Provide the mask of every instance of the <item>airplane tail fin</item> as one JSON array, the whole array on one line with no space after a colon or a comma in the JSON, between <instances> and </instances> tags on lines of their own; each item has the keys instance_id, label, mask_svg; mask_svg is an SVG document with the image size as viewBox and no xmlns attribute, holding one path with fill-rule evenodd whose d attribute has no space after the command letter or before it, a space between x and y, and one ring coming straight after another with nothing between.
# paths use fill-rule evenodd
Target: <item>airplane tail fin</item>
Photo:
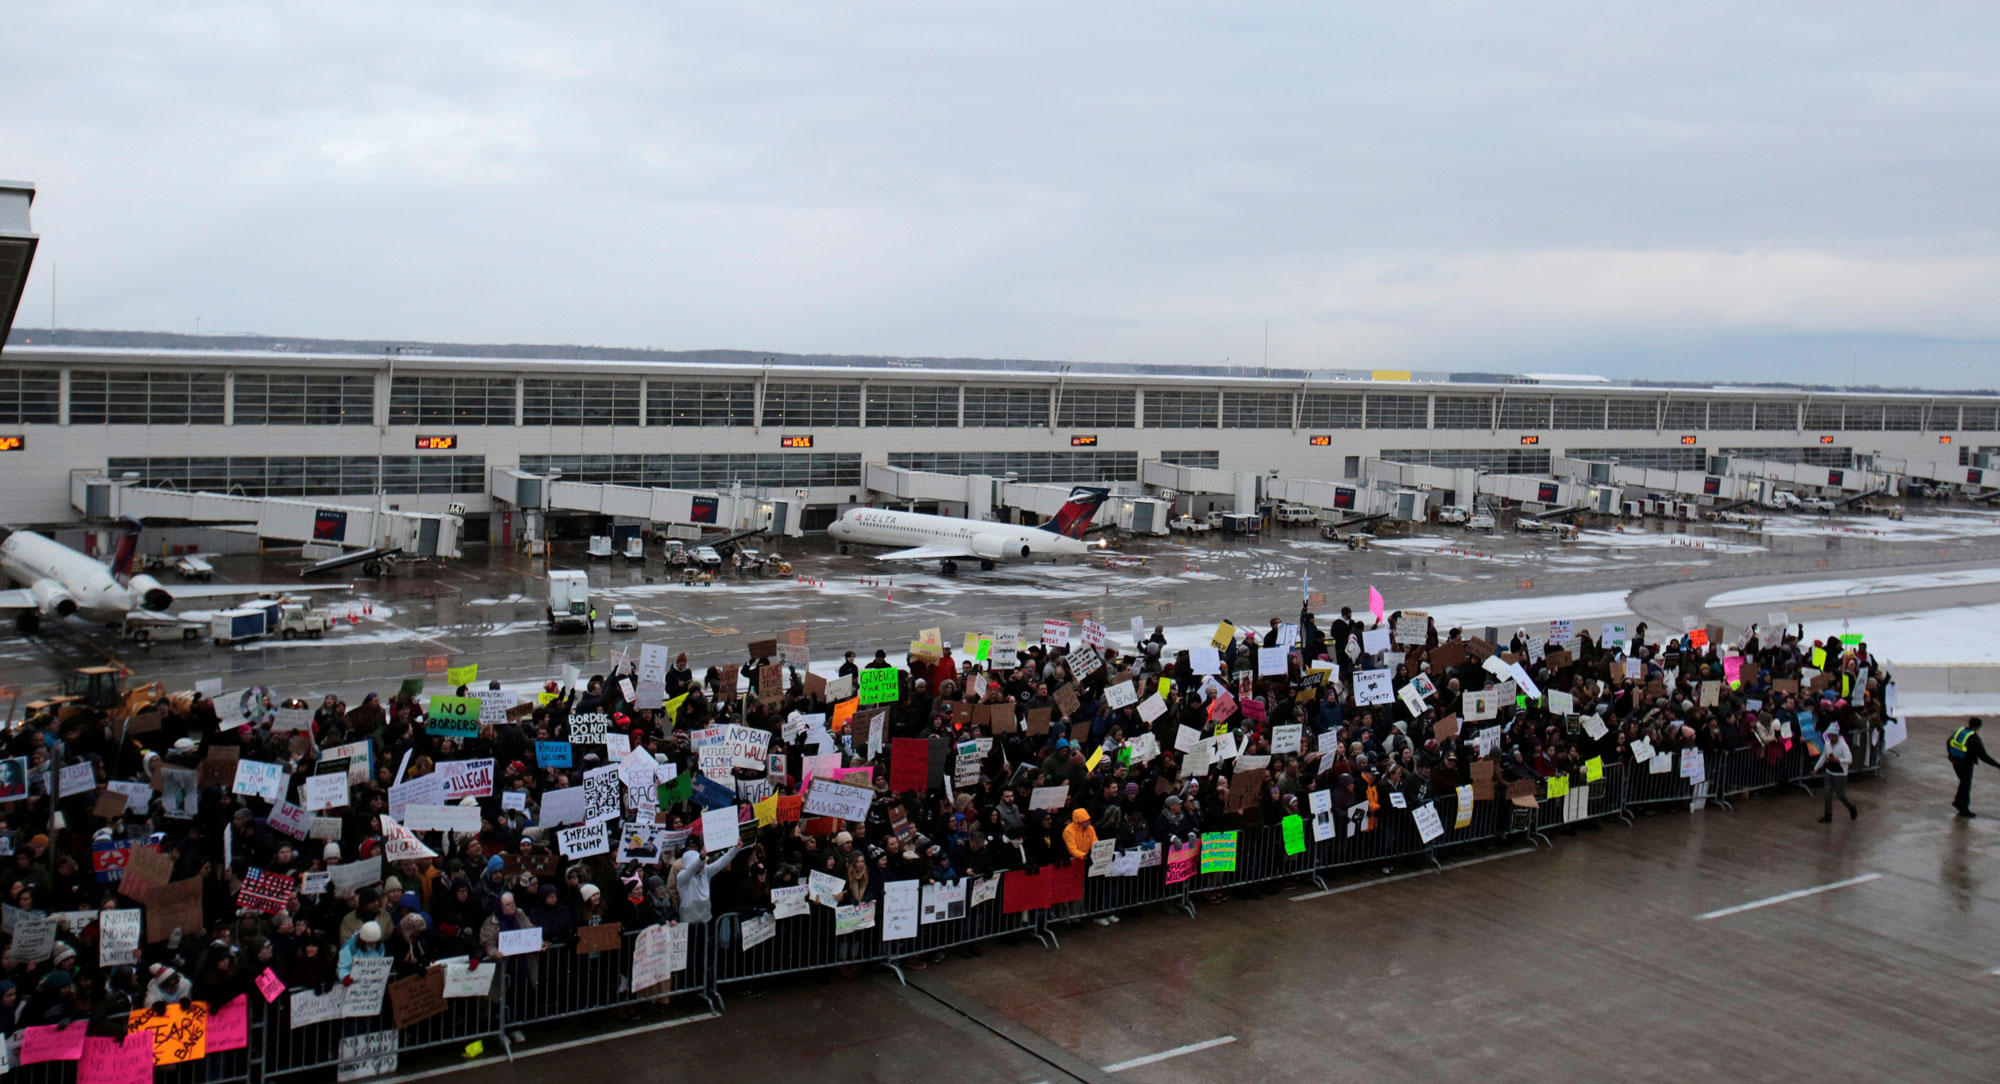
<instances>
[{"instance_id":1,"label":"airplane tail fin","mask_svg":"<svg viewBox=\"0 0 2000 1084\"><path fill-rule=\"evenodd\" d=\"M139 519L127 516L124 520L125 533L119 540L110 562L110 571L116 582L122 585L128 582L131 574L142 524Z\"/></svg>"},{"instance_id":2,"label":"airplane tail fin","mask_svg":"<svg viewBox=\"0 0 2000 1084\"><path fill-rule=\"evenodd\" d=\"M1050 520L1040 525L1040 529L1049 531L1073 538L1081 539L1089 529L1091 521L1097 510L1108 498L1110 490L1105 487L1078 486L1073 488L1066 502Z\"/></svg>"}]
</instances>

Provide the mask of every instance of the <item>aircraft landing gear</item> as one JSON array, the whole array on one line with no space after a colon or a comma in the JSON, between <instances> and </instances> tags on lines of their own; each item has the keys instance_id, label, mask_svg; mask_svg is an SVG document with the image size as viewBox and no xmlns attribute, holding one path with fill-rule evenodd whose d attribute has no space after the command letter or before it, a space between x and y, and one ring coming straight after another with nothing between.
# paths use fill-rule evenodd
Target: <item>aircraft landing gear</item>
<instances>
[{"instance_id":1,"label":"aircraft landing gear","mask_svg":"<svg viewBox=\"0 0 2000 1084\"><path fill-rule=\"evenodd\" d=\"M953 576L957 574L957 565L955 560L946 559L941 562L941 574L947 576Z\"/></svg>"},{"instance_id":2,"label":"aircraft landing gear","mask_svg":"<svg viewBox=\"0 0 2000 1084\"><path fill-rule=\"evenodd\" d=\"M993 571L997 565L993 560L987 559L982 559L980 563L980 567L982 571Z\"/></svg>"}]
</instances>

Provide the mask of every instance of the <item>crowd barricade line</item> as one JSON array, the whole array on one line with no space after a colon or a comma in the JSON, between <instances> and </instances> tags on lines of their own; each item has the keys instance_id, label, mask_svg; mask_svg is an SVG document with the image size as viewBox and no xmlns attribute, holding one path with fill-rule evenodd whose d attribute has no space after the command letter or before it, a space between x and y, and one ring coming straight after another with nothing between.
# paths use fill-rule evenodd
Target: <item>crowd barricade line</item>
<instances>
[{"instance_id":1,"label":"crowd barricade line","mask_svg":"<svg viewBox=\"0 0 2000 1084\"><path fill-rule=\"evenodd\" d=\"M1680 774L1680 755L1676 753L1669 756L1669 770L1654 773L1648 766L1634 764L1626 779L1624 806L1627 812L1649 806L1690 802L1695 795L1693 783Z\"/></svg>"},{"instance_id":2,"label":"crowd barricade line","mask_svg":"<svg viewBox=\"0 0 2000 1084\"><path fill-rule=\"evenodd\" d=\"M490 996L448 999L446 1011L398 1031L400 1053L488 1040L505 1049L508 1031L690 993L722 1010L721 986L817 970L874 963L900 969L899 961L1019 933L1056 946L1055 924L1152 906L1192 908L1194 895L1266 882L1421 856L1470 843L1505 841L1518 835L1548 845L1546 829L1581 819L1624 818L1644 806L1692 801L1697 789L1679 774L1678 756L1672 772L1652 773L1633 763L1612 763L1590 788L1585 818L1567 818L1563 799L1544 801L1536 811L1513 806L1503 797L1476 803L1470 824L1459 829L1447 802L1437 806L1446 834L1425 845L1408 810L1384 803L1369 830L1356 833L1338 817L1333 839L1309 840L1302 855L1286 855L1280 825L1261 825L1238 831L1237 868L1166 885L1164 860L1132 877L1086 877L1084 899L1055 908L1007 914L999 898L966 910L961 917L920 924L916 937L884 942L878 906L876 927L836 936L834 910L814 904L805 915L777 921L775 935L747 949L742 944L744 915L729 913L690 929L687 964L663 987L634 992L629 983L637 930L624 931L618 951L579 955L573 942L552 945L536 955L490 962L499 971ZM291 1028L289 997L269 1005L251 997L249 1047L158 1070L155 1084L239 1084L338 1068L343 1037L396 1029L389 1003L376 1015ZM1815 756L1800 742L1774 763L1756 746L1709 755L1704 794L1719 805L1728 796L1800 784L1811 776ZM77 1084L75 1062L46 1062L14 1068L16 1084ZM1852 775L1880 771L1883 756L1881 728L1848 738L1856 753Z\"/></svg>"},{"instance_id":3,"label":"crowd barricade line","mask_svg":"<svg viewBox=\"0 0 2000 1084\"><path fill-rule=\"evenodd\" d=\"M408 1052L446 1045L463 1045L478 1040L503 1040L504 1034L502 1007L507 975L503 966L490 996L447 999L445 1012L397 1030L389 998L385 996L381 1012L367 1017L344 1018L293 1028L290 1024L290 997L270 1005L253 1005L252 1045L258 1048L258 1080L339 1066L342 1038L391 1030L398 1033L398 1052Z\"/></svg>"},{"instance_id":4,"label":"crowd barricade line","mask_svg":"<svg viewBox=\"0 0 2000 1084\"><path fill-rule=\"evenodd\" d=\"M1161 861L1155 865L1141 868L1136 876L1113 877L1108 874L1086 878L1084 898L1074 905L1075 911L1063 917L1078 919L1091 919L1149 906L1178 905L1185 899L1185 888L1183 884L1169 885L1165 884L1166 871L1164 859L1165 848L1160 846Z\"/></svg>"},{"instance_id":5,"label":"crowd barricade line","mask_svg":"<svg viewBox=\"0 0 2000 1084\"><path fill-rule=\"evenodd\" d=\"M643 992L634 989L631 982L638 930L622 930L618 949L583 954L573 939L550 945L515 968L503 966L500 982L505 992L499 1002L506 1008L501 1031L650 1002L693 992L713 1005L709 983L716 939L713 929L690 928L685 967L670 973L669 983ZM719 927L720 920L705 925Z\"/></svg>"}]
</instances>

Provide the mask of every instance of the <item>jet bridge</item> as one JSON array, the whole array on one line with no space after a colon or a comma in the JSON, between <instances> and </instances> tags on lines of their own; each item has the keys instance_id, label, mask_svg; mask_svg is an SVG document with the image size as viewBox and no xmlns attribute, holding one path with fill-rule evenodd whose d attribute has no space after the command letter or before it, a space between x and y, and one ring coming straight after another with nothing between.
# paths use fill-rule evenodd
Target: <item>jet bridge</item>
<instances>
[{"instance_id":1,"label":"jet bridge","mask_svg":"<svg viewBox=\"0 0 2000 1084\"><path fill-rule=\"evenodd\" d=\"M463 522L460 516L386 510L305 499L263 498L147 487L80 472L72 476L72 507L92 519L141 518L238 526L264 540L327 547L399 550L404 557L457 558Z\"/></svg>"},{"instance_id":2,"label":"jet bridge","mask_svg":"<svg viewBox=\"0 0 2000 1084\"><path fill-rule=\"evenodd\" d=\"M1839 468L1766 460L1725 457L1715 457L1710 464L1723 472L1741 479L1764 479L1788 486L1817 488L1835 496L1854 495L1887 487L1888 477L1884 472L1859 467Z\"/></svg>"},{"instance_id":3,"label":"jet bridge","mask_svg":"<svg viewBox=\"0 0 2000 1084\"><path fill-rule=\"evenodd\" d=\"M998 504L995 491L999 480L989 475L958 475L909 469L868 462L864 468L864 486L872 496L883 501L901 503L947 503L962 506L964 518L987 520Z\"/></svg>"},{"instance_id":4,"label":"jet bridge","mask_svg":"<svg viewBox=\"0 0 2000 1084\"><path fill-rule=\"evenodd\" d=\"M540 479L540 487L526 485L524 478L512 479L516 498L524 496L524 489L539 488L545 496L541 510L582 512L671 525L688 525L735 530L759 529L793 537L802 537L799 512L802 502L792 497L761 496L741 489L725 493ZM493 486L493 496L505 500L501 484Z\"/></svg>"},{"instance_id":5,"label":"jet bridge","mask_svg":"<svg viewBox=\"0 0 2000 1084\"><path fill-rule=\"evenodd\" d=\"M1955 458L1945 461L1919 461L1876 456L1872 460L1872 467L1876 470L1907 479L1943 484L1956 487L1966 495L1977 498L1986 496L1991 487L2000 484L2000 469L1981 465L1987 458L1981 455L1972 466L1960 464Z\"/></svg>"},{"instance_id":6,"label":"jet bridge","mask_svg":"<svg viewBox=\"0 0 2000 1084\"><path fill-rule=\"evenodd\" d=\"M0 180L0 350L3 350L20 303L38 245L38 237L32 230L30 211L36 188L30 183Z\"/></svg>"}]
</instances>

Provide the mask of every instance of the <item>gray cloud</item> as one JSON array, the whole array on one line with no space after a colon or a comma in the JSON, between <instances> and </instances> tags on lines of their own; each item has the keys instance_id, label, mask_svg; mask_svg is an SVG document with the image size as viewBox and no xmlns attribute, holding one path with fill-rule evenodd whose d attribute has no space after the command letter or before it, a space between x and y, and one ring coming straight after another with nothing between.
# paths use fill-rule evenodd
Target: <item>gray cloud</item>
<instances>
[{"instance_id":1,"label":"gray cloud","mask_svg":"<svg viewBox=\"0 0 2000 1084\"><path fill-rule=\"evenodd\" d=\"M357 2L337 5L29 5L9 16L17 44L0 76L0 173L36 181L43 250L22 321L44 318L49 266L60 261L65 324L310 334L827 351L1199 361L1256 358L1269 321L1276 364L1548 368L1740 378L1747 362L1795 378L1861 359L1915 383L2000 383L2000 247L1994 217L2000 11L1981 5L1772 4L1300 5L1249 11L1190 5L418 5Z\"/></svg>"}]
</instances>

